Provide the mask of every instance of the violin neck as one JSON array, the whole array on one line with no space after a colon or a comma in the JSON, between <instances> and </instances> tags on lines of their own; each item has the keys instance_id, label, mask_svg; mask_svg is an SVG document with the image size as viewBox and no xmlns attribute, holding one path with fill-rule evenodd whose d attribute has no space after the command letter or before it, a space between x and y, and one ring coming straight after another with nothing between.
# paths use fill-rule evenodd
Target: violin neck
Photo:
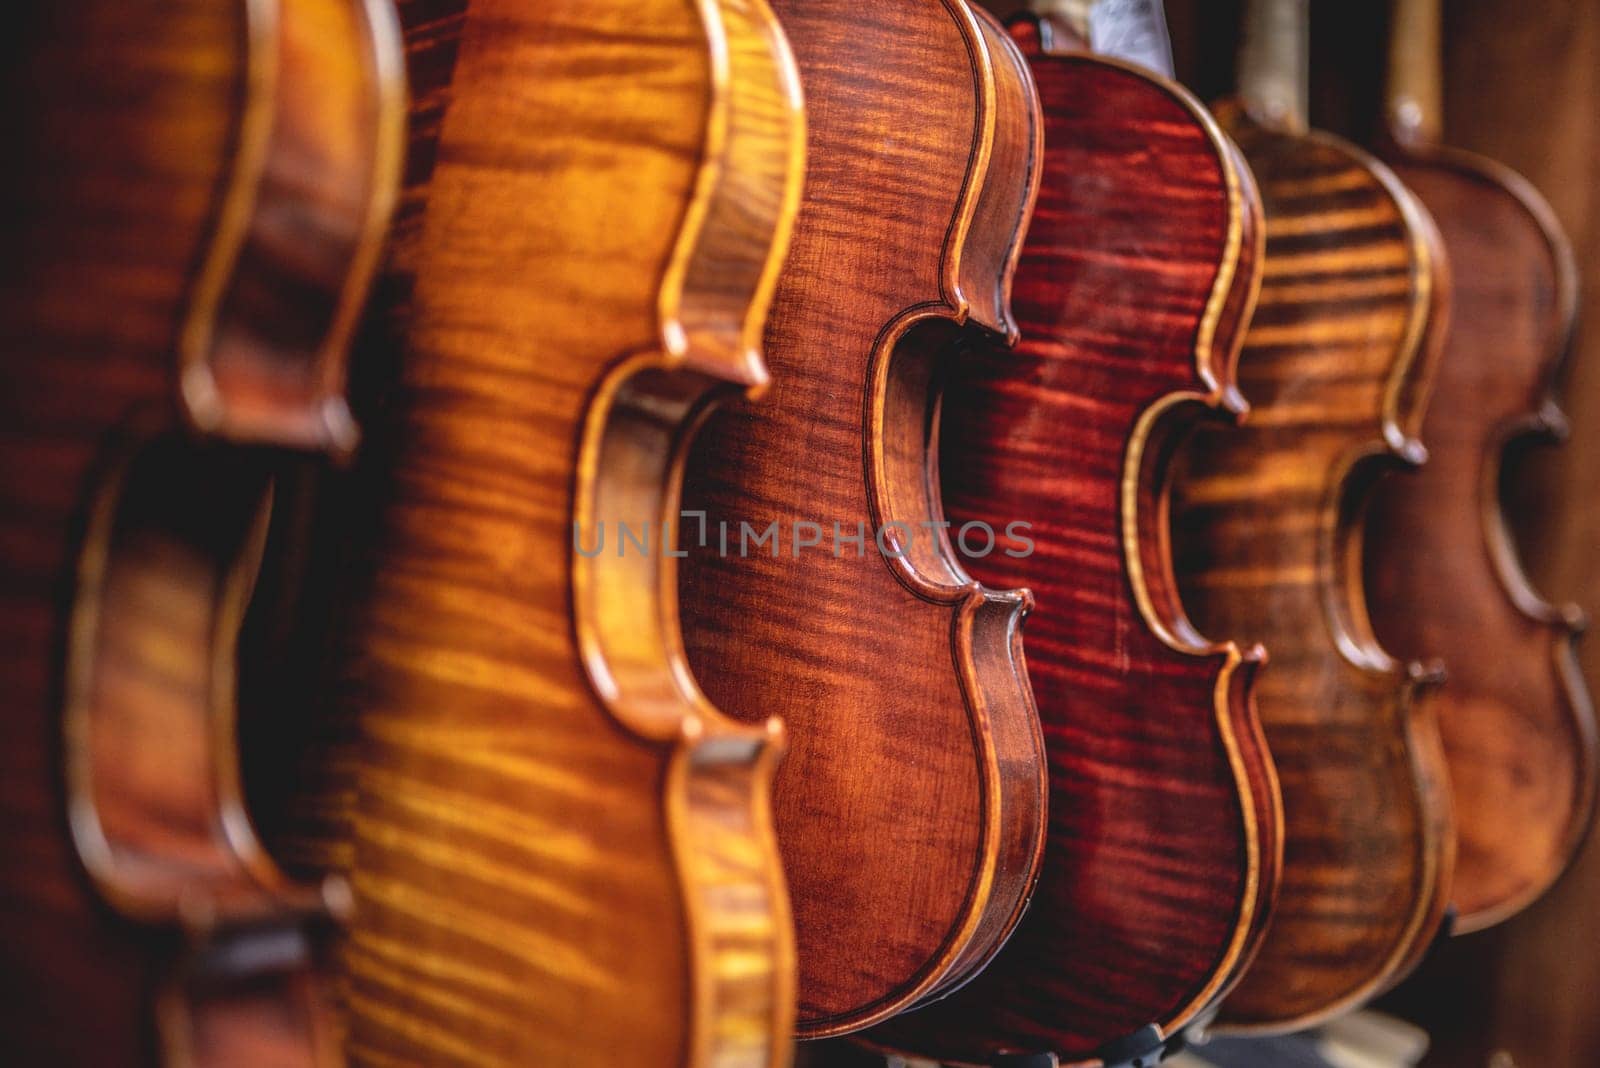
<instances>
[{"instance_id":1,"label":"violin neck","mask_svg":"<svg viewBox=\"0 0 1600 1068\"><path fill-rule=\"evenodd\" d=\"M1166 22L1163 0L1033 0L1030 6L1035 13L1058 20L1096 54L1129 61L1167 78L1173 77L1174 71L1171 42Z\"/></svg>"},{"instance_id":2,"label":"violin neck","mask_svg":"<svg viewBox=\"0 0 1600 1068\"><path fill-rule=\"evenodd\" d=\"M1309 0L1248 0L1239 63L1238 96L1249 115L1264 126L1288 132L1304 132L1309 125Z\"/></svg>"},{"instance_id":3,"label":"violin neck","mask_svg":"<svg viewBox=\"0 0 1600 1068\"><path fill-rule=\"evenodd\" d=\"M1442 0L1394 0L1386 101L1386 118L1390 134L1402 145L1437 143L1442 133Z\"/></svg>"}]
</instances>

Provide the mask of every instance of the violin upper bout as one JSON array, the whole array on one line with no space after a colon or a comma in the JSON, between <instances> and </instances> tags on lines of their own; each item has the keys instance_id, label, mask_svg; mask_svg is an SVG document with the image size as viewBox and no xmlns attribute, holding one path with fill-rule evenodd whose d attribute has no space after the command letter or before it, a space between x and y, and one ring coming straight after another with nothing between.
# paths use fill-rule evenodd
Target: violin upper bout
<instances>
[{"instance_id":1,"label":"violin upper bout","mask_svg":"<svg viewBox=\"0 0 1600 1068\"><path fill-rule=\"evenodd\" d=\"M1382 195L1389 200L1397 217L1396 231L1404 248L1408 277L1403 325L1383 389L1381 419L1383 445L1390 455L1406 466L1416 467L1426 462L1428 453L1421 434L1447 337L1451 295L1449 260L1441 234L1430 212L1385 164L1345 142L1329 139L1336 147L1352 154L1352 166L1364 168Z\"/></svg>"},{"instance_id":2,"label":"violin upper bout","mask_svg":"<svg viewBox=\"0 0 1600 1068\"><path fill-rule=\"evenodd\" d=\"M1352 143L1320 131L1290 132L1260 124L1235 100L1217 106L1217 118L1239 144L1263 196L1266 267L1263 314L1253 324L1246 344L1290 343L1331 355L1352 338L1339 333L1334 308L1346 289L1370 298L1363 312L1367 341L1348 355L1359 362L1341 367L1376 422L1376 440L1360 442L1412 466L1427 459L1420 436L1442 350L1448 315L1451 272L1444 243L1427 208L1384 163ZM1252 378L1251 361L1246 361L1244 378Z\"/></svg>"},{"instance_id":3,"label":"violin upper bout","mask_svg":"<svg viewBox=\"0 0 1600 1068\"><path fill-rule=\"evenodd\" d=\"M716 45L711 48L713 100L706 128L706 143L694 196L660 296L663 352L694 369L759 392L769 378L761 351L763 327L791 238L805 171L805 122L799 73L787 41L765 0L702 0L702 15Z\"/></svg>"},{"instance_id":4,"label":"violin upper bout","mask_svg":"<svg viewBox=\"0 0 1600 1068\"><path fill-rule=\"evenodd\" d=\"M1447 341L1452 295L1450 262L1441 233L1432 215L1419 199L1382 165L1377 163L1404 218L1412 241L1413 282L1415 297L1402 350L1413 355L1397 365L1384 420L1385 439L1391 452L1406 464L1415 468L1426 462L1428 454L1421 432Z\"/></svg>"},{"instance_id":5,"label":"violin upper bout","mask_svg":"<svg viewBox=\"0 0 1600 1068\"><path fill-rule=\"evenodd\" d=\"M960 291L967 297L970 317L1014 343L1020 335L1010 304L1012 284L1027 225L1037 199L1043 164L1043 126L1038 95L1021 48L987 10L972 9L990 62L995 90L992 104L994 131L986 172L977 199L973 220L961 258Z\"/></svg>"},{"instance_id":6,"label":"violin upper bout","mask_svg":"<svg viewBox=\"0 0 1600 1068\"><path fill-rule=\"evenodd\" d=\"M379 0L281 0L276 4L248 4L242 75L247 85L223 195L178 338L181 409L194 427L229 438L349 454L359 436L344 397L349 341L372 283L400 186L406 102L403 47L392 6ZM303 100L293 87L312 77L321 90L314 101Z\"/></svg>"}]
</instances>

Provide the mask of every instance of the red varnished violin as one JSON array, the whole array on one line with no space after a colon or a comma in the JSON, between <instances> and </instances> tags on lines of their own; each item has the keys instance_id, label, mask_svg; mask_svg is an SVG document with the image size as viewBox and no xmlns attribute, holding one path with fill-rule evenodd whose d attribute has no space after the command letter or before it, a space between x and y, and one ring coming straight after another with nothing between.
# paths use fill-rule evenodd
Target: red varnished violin
<instances>
[{"instance_id":1,"label":"red varnished violin","mask_svg":"<svg viewBox=\"0 0 1600 1068\"><path fill-rule=\"evenodd\" d=\"M1069 1059L1149 1054L1208 1011L1252 953L1272 898L1280 849L1277 786L1250 695L1261 652L1207 639L1188 621L1172 576L1165 499L1168 464L1196 421L1234 422L1245 407L1234 384L1235 358L1260 284L1262 231L1259 199L1233 145L1198 102L1170 79L1170 55L1154 50L1164 73L1086 51L1061 19L1022 15L1011 26L1040 91L1046 150L1039 205L1022 251L1013 295L1022 341L1008 360L972 351L946 372L940 416L940 485L950 520L959 531L1027 522L1030 552L1016 538L968 565L985 583L1031 586L1038 602L1029 624L1029 666L1050 757L1050 822L1044 872L1026 918L991 967L954 995L873 1031L875 1042L965 1063L984 1063L1001 1053L1048 1052ZM1164 29L1157 7L1136 30L1155 40Z\"/></svg>"}]
</instances>

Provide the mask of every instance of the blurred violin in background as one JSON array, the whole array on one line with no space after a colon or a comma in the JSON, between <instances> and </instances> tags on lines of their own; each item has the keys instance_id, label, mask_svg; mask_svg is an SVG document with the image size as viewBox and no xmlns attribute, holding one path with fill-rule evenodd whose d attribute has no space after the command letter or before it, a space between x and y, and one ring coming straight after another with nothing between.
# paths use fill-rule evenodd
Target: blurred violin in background
<instances>
[{"instance_id":1,"label":"blurred violin in background","mask_svg":"<svg viewBox=\"0 0 1600 1068\"><path fill-rule=\"evenodd\" d=\"M1462 934L1497 923L1528 905L1564 870L1588 831L1596 787L1596 729L1592 704L1573 651L1584 618L1576 605L1552 606L1534 592L1522 570L1501 507L1502 457L1541 438L1561 440L1567 427L1551 391L1574 332L1578 285L1571 245L1545 199L1521 176L1490 159L1441 145L1440 0L1396 0L1389 75L1388 152L1397 172L1437 219L1451 261L1455 295L1435 392L1422 433L1431 453L1425 470L1403 487L1392 484L1374 497L1365 565L1375 628L1384 641L1405 655L1441 658L1449 676L1438 697L1441 729L1458 813L1458 857L1452 899Z\"/></svg>"},{"instance_id":2,"label":"blurred violin in background","mask_svg":"<svg viewBox=\"0 0 1600 1068\"><path fill-rule=\"evenodd\" d=\"M26 44L6 73L7 142L17 154L7 177L0 298L0 608L9 703L0 725L3 760L0 950L8 1056L26 1065L282 1065L334 1064L339 1055L318 944L349 898L341 882L298 884L281 871L256 839L240 785L235 646L268 531L275 474L348 453L358 437L344 395L348 337L366 297L399 181L405 91L399 38L387 0L280 0L264 3L105 3L92 0L31 10L13 29Z\"/></svg>"}]
</instances>

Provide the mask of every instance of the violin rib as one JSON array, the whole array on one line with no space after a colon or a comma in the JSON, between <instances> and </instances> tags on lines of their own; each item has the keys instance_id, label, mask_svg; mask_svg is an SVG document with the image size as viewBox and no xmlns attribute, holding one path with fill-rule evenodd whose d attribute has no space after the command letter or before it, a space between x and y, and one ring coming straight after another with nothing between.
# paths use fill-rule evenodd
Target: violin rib
<instances>
[{"instance_id":1,"label":"violin rib","mask_svg":"<svg viewBox=\"0 0 1600 1068\"><path fill-rule=\"evenodd\" d=\"M976 352L950 368L941 413L940 483L952 524L1031 522L1032 555L993 553L968 565L981 580L1001 586L1030 582L1039 604L1029 623L1029 665L1050 758L1050 823L1043 874L1028 913L1012 939L985 972L939 1003L894 1019L871 1033L875 1043L962 1063L987 1063L1002 1053L1047 1052L1078 1061L1153 1024L1160 1039L1175 1035L1209 1008L1252 952L1272 896L1279 851L1277 787L1249 695L1260 652L1206 639L1189 623L1172 578L1165 500L1166 470L1195 422L1236 420L1244 409L1234 385L1235 359L1260 282L1260 202L1231 144L1197 101L1175 84L1131 65L1058 46L1055 23L1030 15L1010 25L1041 92L1046 154L1039 204L1023 248L1012 294L1023 341L1007 361Z\"/></svg>"},{"instance_id":2,"label":"violin rib","mask_svg":"<svg viewBox=\"0 0 1600 1068\"><path fill-rule=\"evenodd\" d=\"M1022 662L1020 627L1028 595L987 590L968 578L937 524L943 517L929 474L936 371L957 345L972 344L1007 360L1007 279L1038 180L1037 113L1025 72L993 45L992 28L961 0L896 0L890 3L788 0L777 5L806 84L811 169L791 257L779 284L765 342L775 381L764 401L714 414L689 455L683 505L686 519L680 589L689 661L714 702L748 722L779 714L790 727L792 750L776 781L775 818L794 901L800 972L798 1034L810 1038L860 1029L966 977L993 953L1017 919L1037 871L1044 805L1042 745ZM780 543L751 542L769 530Z\"/></svg>"},{"instance_id":3,"label":"violin rib","mask_svg":"<svg viewBox=\"0 0 1600 1068\"><path fill-rule=\"evenodd\" d=\"M1449 678L1436 700L1456 806L1458 851L1452 895L1458 932L1475 931L1511 917L1543 893L1572 860L1589 826L1596 790L1596 730L1592 703L1575 661L1574 644L1584 620L1576 606L1555 607L1538 597L1523 572L1500 507L1502 457L1534 438L1564 438L1566 422L1552 400L1553 383L1571 340L1577 308L1577 274L1569 244L1545 201L1525 180L1501 165L1458 150L1422 145L1400 149L1393 160L1398 173L1436 217L1451 259L1456 297L1432 404L1423 431L1431 456L1417 479L1381 490L1373 504L1371 549L1366 564L1375 627L1382 640L1405 655L1442 657Z\"/></svg>"},{"instance_id":4,"label":"violin rib","mask_svg":"<svg viewBox=\"0 0 1600 1068\"><path fill-rule=\"evenodd\" d=\"M446 30L417 9L410 40L460 33L451 75L412 133L433 143L434 161L393 290L405 345L368 488L376 487L376 542L338 654L341 718L355 727L340 824L349 841L327 853L350 868L357 916L344 949L352 1055L358 1063L508 1064L777 1065L789 1061L795 953L767 795L784 739L775 720L747 726L724 718L698 691L682 659L671 548L657 540L674 524L683 451L711 405L729 393L766 386L760 332L797 206L805 147L798 78L781 31L761 0L658 0L631 2L485 0ZM624 546L622 526L650 547Z\"/></svg>"},{"instance_id":5,"label":"violin rib","mask_svg":"<svg viewBox=\"0 0 1600 1068\"><path fill-rule=\"evenodd\" d=\"M1223 1005L1219 1027L1295 1031L1359 1003L1400 978L1430 941L1444 914L1452 850L1449 801L1427 671L1392 659L1372 634L1360 575L1366 501L1386 469L1419 464L1426 454L1416 437L1435 365L1448 275L1436 232L1422 209L1387 168L1336 137L1269 131L1230 106L1223 114L1261 186L1266 222L1266 262L1261 296L1240 357L1239 383L1252 408L1242 433L1201 433L1174 480L1173 523L1184 535L1176 561L1184 598L1201 626L1271 641L1272 664L1257 684L1257 704L1280 776L1284 817L1284 859L1277 907L1256 960Z\"/></svg>"}]
</instances>

